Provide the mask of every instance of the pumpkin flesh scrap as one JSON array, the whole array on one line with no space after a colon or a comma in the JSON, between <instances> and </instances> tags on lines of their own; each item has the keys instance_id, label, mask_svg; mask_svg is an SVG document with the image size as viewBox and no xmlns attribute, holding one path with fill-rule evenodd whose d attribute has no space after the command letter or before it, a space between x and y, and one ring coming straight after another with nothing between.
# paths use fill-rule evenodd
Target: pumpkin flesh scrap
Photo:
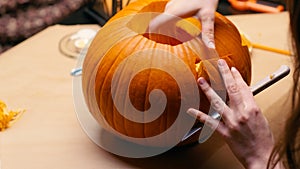
<instances>
[{"instance_id":1,"label":"pumpkin flesh scrap","mask_svg":"<svg viewBox=\"0 0 300 169\"><path fill-rule=\"evenodd\" d=\"M0 132L5 130L11 126L14 121L15 123L15 121L24 110L12 111L11 109L10 112L7 108L7 105L2 101L0 99Z\"/></svg>"}]
</instances>

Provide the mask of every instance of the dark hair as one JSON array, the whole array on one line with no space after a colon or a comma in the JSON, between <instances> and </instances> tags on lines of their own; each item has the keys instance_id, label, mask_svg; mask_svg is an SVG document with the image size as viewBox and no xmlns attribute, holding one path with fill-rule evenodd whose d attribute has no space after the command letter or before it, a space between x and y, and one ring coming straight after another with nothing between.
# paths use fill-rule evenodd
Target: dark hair
<instances>
[{"instance_id":1,"label":"dark hair","mask_svg":"<svg viewBox=\"0 0 300 169\"><path fill-rule=\"evenodd\" d=\"M272 153L268 164L268 168L274 168L279 161L283 161L287 169L300 169L300 99L300 67L300 33L299 35L300 27L300 0L287 0L287 8L289 12L290 16L290 28L292 39L292 43L294 51L294 64L295 68L293 76L293 82L294 82L293 86L292 109L292 113L288 120L287 120L285 128L285 132L280 140L274 148Z\"/></svg>"}]
</instances>

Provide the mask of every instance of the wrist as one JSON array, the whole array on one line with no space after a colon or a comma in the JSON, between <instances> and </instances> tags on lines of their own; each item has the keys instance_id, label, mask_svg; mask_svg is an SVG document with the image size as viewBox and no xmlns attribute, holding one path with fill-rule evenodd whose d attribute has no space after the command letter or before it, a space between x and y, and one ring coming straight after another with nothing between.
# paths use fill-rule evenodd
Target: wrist
<instances>
[{"instance_id":1,"label":"wrist","mask_svg":"<svg viewBox=\"0 0 300 169\"><path fill-rule=\"evenodd\" d=\"M270 156L272 151L272 147L268 147L270 148L267 148L262 151L258 151L254 154L256 155L248 156L249 157L245 159L245 168L248 169L266 169L269 161ZM261 148L260 150L262 150Z\"/></svg>"},{"instance_id":2,"label":"wrist","mask_svg":"<svg viewBox=\"0 0 300 169\"><path fill-rule=\"evenodd\" d=\"M267 168L268 160L269 159L258 159L254 160L248 163L248 166L247 164L246 169L263 169Z\"/></svg>"},{"instance_id":3,"label":"wrist","mask_svg":"<svg viewBox=\"0 0 300 169\"><path fill-rule=\"evenodd\" d=\"M245 169L267 169L267 166L269 161L269 157L267 155L267 157L254 160L248 163L248 166L244 166L247 168ZM276 166L271 166L273 165L269 166L273 169L283 169L285 168L282 162L283 161L277 161L279 162L274 165ZM272 165L272 162L271 163ZM273 167L275 168L272 168Z\"/></svg>"}]
</instances>

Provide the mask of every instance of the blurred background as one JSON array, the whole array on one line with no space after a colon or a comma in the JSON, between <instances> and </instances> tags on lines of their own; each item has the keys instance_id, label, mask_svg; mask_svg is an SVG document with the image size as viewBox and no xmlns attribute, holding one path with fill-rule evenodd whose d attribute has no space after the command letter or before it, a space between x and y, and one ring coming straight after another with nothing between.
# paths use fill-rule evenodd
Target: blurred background
<instances>
[{"instance_id":1,"label":"blurred background","mask_svg":"<svg viewBox=\"0 0 300 169\"><path fill-rule=\"evenodd\" d=\"M134 0L0 0L0 54L19 43L51 25L58 24L68 25L83 24L98 24L103 26L110 17ZM229 15L244 14L257 13L262 11L249 10L245 7L238 8L234 6L235 2L243 2L242 5L246 2L250 2L262 4L276 8L278 6L282 6L285 10L285 5L284 0L266 0L262 1L250 0L219 0L219 3L217 11L224 15Z\"/></svg>"}]
</instances>

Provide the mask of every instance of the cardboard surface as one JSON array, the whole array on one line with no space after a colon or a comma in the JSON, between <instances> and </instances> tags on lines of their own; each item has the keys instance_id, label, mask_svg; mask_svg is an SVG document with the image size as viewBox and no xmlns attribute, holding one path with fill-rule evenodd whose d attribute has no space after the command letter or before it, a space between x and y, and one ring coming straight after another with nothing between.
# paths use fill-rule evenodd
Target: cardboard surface
<instances>
[{"instance_id":1,"label":"cardboard surface","mask_svg":"<svg viewBox=\"0 0 300 169\"><path fill-rule=\"evenodd\" d=\"M158 156L142 159L134 159L119 157L105 151L92 142L87 136L79 124L74 110L72 92L72 78L69 71L76 66L76 59L67 57L60 52L58 46L60 40L65 36L82 28L99 28L95 25L83 25L69 26L55 25L41 32L1 55L0 56L0 99L7 103L10 109L23 108L27 110L20 119L10 129L0 133L0 169L54 169L70 169L95 168L107 169L118 168L122 169L141 168L148 169L171 168L216 169L233 168L238 169L242 167L228 148L216 134L210 140L203 144L189 146L177 148ZM264 14L238 15L228 17L239 29L250 37L253 42L288 50L289 49L288 14L284 12L279 14ZM292 74L259 94L255 98L269 121L276 138L280 132L289 111L288 103L290 98L289 92L292 86ZM273 72L283 64L287 64L292 68L292 57L257 49L253 49L252 56L252 84Z\"/></svg>"}]
</instances>

